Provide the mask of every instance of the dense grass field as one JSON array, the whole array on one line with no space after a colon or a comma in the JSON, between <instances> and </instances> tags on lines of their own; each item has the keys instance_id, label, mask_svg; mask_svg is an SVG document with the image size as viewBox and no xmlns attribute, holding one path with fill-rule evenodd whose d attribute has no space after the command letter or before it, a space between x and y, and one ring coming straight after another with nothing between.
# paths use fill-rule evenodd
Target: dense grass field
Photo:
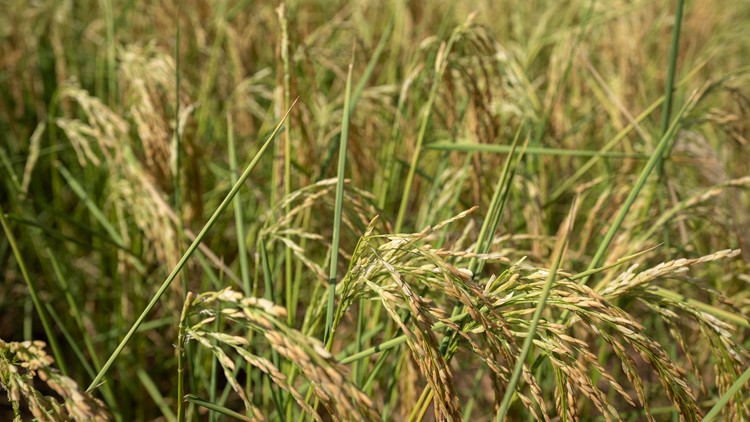
<instances>
[{"instance_id":1,"label":"dense grass field","mask_svg":"<svg viewBox=\"0 0 750 422\"><path fill-rule=\"evenodd\" d=\"M222 420L547 421L746 420L750 415L750 2L729 0L407 1L296 0L284 3L244 1L3 0L0 10L0 420L218 421Z\"/></svg>"}]
</instances>

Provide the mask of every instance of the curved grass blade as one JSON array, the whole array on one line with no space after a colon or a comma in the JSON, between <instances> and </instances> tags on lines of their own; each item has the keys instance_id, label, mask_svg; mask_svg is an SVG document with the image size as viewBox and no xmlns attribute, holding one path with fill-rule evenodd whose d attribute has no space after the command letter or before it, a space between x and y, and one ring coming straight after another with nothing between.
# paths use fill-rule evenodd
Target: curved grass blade
<instances>
[{"instance_id":1,"label":"curved grass blade","mask_svg":"<svg viewBox=\"0 0 750 422\"><path fill-rule=\"evenodd\" d=\"M253 419L227 408L210 402L202 399L194 395L186 395L186 400L194 404L237 420L244 421L253 421Z\"/></svg>"},{"instance_id":2,"label":"curved grass blade","mask_svg":"<svg viewBox=\"0 0 750 422\"><path fill-rule=\"evenodd\" d=\"M88 393L98 386L107 371L117 358L135 332L155 305L183 268L188 260L201 244L207 233L215 224L220 216L227 207L259 162L261 157L271 144L297 101L297 99L282 118L273 131L242 174L191 244L178 262L173 270L166 279L120 343L96 376L87 389Z\"/></svg>"}]
</instances>

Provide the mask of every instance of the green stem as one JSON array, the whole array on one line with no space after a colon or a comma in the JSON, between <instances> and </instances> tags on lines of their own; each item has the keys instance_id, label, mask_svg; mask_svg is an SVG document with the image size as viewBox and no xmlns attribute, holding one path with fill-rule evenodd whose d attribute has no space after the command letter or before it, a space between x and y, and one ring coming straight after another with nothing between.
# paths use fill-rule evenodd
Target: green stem
<instances>
[{"instance_id":1,"label":"green stem","mask_svg":"<svg viewBox=\"0 0 750 422\"><path fill-rule=\"evenodd\" d=\"M177 391L177 418L178 422L185 422L185 409L184 404L185 400L184 383L185 361L185 351L186 337L185 333L187 324L186 320L189 307L192 300L192 292L187 292L185 298L185 302L183 307L179 324L177 351L178 370Z\"/></svg>"},{"instance_id":2,"label":"green stem","mask_svg":"<svg viewBox=\"0 0 750 422\"><path fill-rule=\"evenodd\" d=\"M333 336L331 331L333 322L335 291L337 279L338 252L341 228L343 201L344 180L345 172L350 114L351 88L353 66L350 62L347 79L341 135L339 143L338 171L333 232L329 273L329 283L327 307L324 341L329 349L332 345L332 340Z\"/></svg>"},{"instance_id":3,"label":"green stem","mask_svg":"<svg viewBox=\"0 0 750 422\"><path fill-rule=\"evenodd\" d=\"M665 91L665 99L662 110L662 116L660 128L660 135L664 136L668 130L672 109L674 85L677 58L679 50L679 43L681 28L684 5L684 0L678 0L671 46ZM660 156L657 165L657 173L660 186L667 190L667 186L664 171L664 160L669 156L671 148L669 145ZM665 226L662 229L662 235L665 245L669 250L670 244L669 228ZM659 208L660 214L664 212L667 200L665 195L660 198L659 203Z\"/></svg>"},{"instance_id":4,"label":"green stem","mask_svg":"<svg viewBox=\"0 0 750 422\"><path fill-rule=\"evenodd\" d=\"M441 80L448 61L447 57L457 36L454 34L450 39L447 46L443 45L436 58L436 70L431 87L427 102L424 109L414 151L404 186L394 230L398 234L401 230L409 200L413 182L421 152L424 139L431 114L432 108L439 84Z\"/></svg>"},{"instance_id":5,"label":"green stem","mask_svg":"<svg viewBox=\"0 0 750 422\"><path fill-rule=\"evenodd\" d=\"M29 275L23 258L17 245L15 237L9 226L5 217L4 213L0 210L0 222L17 262L20 271L27 285L35 309L39 317L58 366L63 375L67 375L67 368L65 362L62 358L62 354L51 326L48 320L42 304L39 298L38 289L34 281Z\"/></svg>"},{"instance_id":6,"label":"green stem","mask_svg":"<svg viewBox=\"0 0 750 422\"><path fill-rule=\"evenodd\" d=\"M684 5L684 0L678 0L675 16L675 22L673 30L673 34L670 52L664 98L665 98L662 109L662 117L660 127L660 135L663 137L669 129L673 104L673 95L675 80L677 58L679 51L679 44ZM660 160L660 170L664 160Z\"/></svg>"}]
</instances>

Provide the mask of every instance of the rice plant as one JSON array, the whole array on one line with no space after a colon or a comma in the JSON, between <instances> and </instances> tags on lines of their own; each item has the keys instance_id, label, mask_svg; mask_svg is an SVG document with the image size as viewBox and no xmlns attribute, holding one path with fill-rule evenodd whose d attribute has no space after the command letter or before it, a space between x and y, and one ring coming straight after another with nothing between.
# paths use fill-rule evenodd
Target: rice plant
<instances>
[{"instance_id":1,"label":"rice plant","mask_svg":"<svg viewBox=\"0 0 750 422\"><path fill-rule=\"evenodd\" d=\"M725 1L405 2L296 1L265 4L239 2L6 1L0 19L0 312L0 420L152 421L221 420L421 420L518 421L744 420L750 417L750 297L747 292L750 243L749 74L750 5Z\"/></svg>"}]
</instances>

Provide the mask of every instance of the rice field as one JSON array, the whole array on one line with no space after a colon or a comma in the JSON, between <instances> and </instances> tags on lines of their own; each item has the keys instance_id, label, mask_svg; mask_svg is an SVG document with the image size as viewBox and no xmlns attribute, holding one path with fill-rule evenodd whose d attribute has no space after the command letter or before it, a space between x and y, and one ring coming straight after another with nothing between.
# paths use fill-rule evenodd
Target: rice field
<instances>
[{"instance_id":1,"label":"rice field","mask_svg":"<svg viewBox=\"0 0 750 422\"><path fill-rule=\"evenodd\" d=\"M0 420L77 421L432 421L680 421L743 420L750 418L750 72L750 3L721 0L430 1L300 0L273 3L232 0L179 2L2 0L0 22Z\"/></svg>"}]
</instances>

